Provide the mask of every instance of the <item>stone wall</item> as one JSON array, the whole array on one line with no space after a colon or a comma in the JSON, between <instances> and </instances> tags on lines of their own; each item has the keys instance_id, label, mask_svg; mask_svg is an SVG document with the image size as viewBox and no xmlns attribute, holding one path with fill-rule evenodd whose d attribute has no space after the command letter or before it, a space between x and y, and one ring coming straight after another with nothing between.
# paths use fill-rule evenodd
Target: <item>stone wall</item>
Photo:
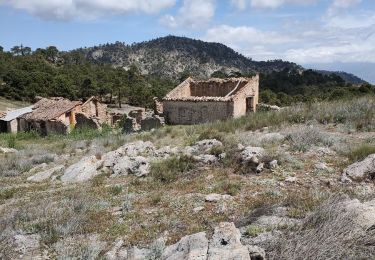
<instances>
[{"instance_id":1,"label":"stone wall","mask_svg":"<svg viewBox=\"0 0 375 260\"><path fill-rule=\"evenodd\" d=\"M252 97L252 106L254 110L251 112L256 112L256 107L258 103L259 95L259 76L255 76L252 80L248 81L248 82L244 87L239 90L233 98L234 104L234 112L233 116L235 117L239 117L245 115L248 111L249 113L246 102L246 98Z\"/></svg>"},{"instance_id":2,"label":"stone wall","mask_svg":"<svg viewBox=\"0 0 375 260\"><path fill-rule=\"evenodd\" d=\"M215 121L218 120L222 120L233 116L233 112L234 106L233 102L229 101L182 101L166 100L163 102L164 108L164 112L167 123L172 124L181 124L185 125L196 124Z\"/></svg>"},{"instance_id":3,"label":"stone wall","mask_svg":"<svg viewBox=\"0 0 375 260\"><path fill-rule=\"evenodd\" d=\"M107 106L104 104L95 99L94 99L85 103L81 108L82 112L90 117L97 117L99 123L101 124L105 123L109 123L109 118L107 114Z\"/></svg>"},{"instance_id":4,"label":"stone wall","mask_svg":"<svg viewBox=\"0 0 375 260\"><path fill-rule=\"evenodd\" d=\"M58 121L47 121L45 122L46 130L46 135L53 134L68 134L70 131L70 125L67 125L62 122Z\"/></svg>"},{"instance_id":5,"label":"stone wall","mask_svg":"<svg viewBox=\"0 0 375 260\"><path fill-rule=\"evenodd\" d=\"M7 123L7 129L8 133L17 133L18 127L18 123L17 119L13 119L15 120L12 120L8 122Z\"/></svg>"},{"instance_id":6,"label":"stone wall","mask_svg":"<svg viewBox=\"0 0 375 260\"><path fill-rule=\"evenodd\" d=\"M88 128L97 129L101 129L101 126L96 116L88 116L87 114L83 113L78 113L75 115L76 119L76 123L75 128L79 128L83 129L87 127Z\"/></svg>"},{"instance_id":7,"label":"stone wall","mask_svg":"<svg viewBox=\"0 0 375 260\"><path fill-rule=\"evenodd\" d=\"M190 83L193 82L193 79L189 78L182 83L166 95L167 98L181 98L189 96L191 96L190 87Z\"/></svg>"},{"instance_id":8,"label":"stone wall","mask_svg":"<svg viewBox=\"0 0 375 260\"><path fill-rule=\"evenodd\" d=\"M202 97L208 97L206 96L215 97L224 97L234 89L235 89L238 83L238 81L219 82L215 81L209 81L205 82L191 82L190 84L190 88L191 96ZM247 82L240 82L238 87L240 88L244 86Z\"/></svg>"}]
</instances>

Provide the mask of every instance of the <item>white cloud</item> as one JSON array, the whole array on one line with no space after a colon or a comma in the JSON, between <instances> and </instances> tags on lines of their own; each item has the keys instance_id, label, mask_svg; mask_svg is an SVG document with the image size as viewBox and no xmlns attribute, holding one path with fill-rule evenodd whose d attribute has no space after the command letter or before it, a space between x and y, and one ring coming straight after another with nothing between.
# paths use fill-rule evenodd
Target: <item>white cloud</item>
<instances>
[{"instance_id":1,"label":"white cloud","mask_svg":"<svg viewBox=\"0 0 375 260\"><path fill-rule=\"evenodd\" d=\"M246 9L247 5L247 0L230 0L231 4L238 8L239 10L243 10Z\"/></svg>"},{"instance_id":2,"label":"white cloud","mask_svg":"<svg viewBox=\"0 0 375 260\"><path fill-rule=\"evenodd\" d=\"M215 13L215 4L214 0L208 0L204 1L198 0L184 0L182 6L178 11L176 15L165 15L161 20L162 24L172 28L181 27L196 28L207 25L210 20L211 20Z\"/></svg>"},{"instance_id":3,"label":"white cloud","mask_svg":"<svg viewBox=\"0 0 375 260\"><path fill-rule=\"evenodd\" d=\"M375 62L375 48L374 46L375 42L373 38L373 41L368 43L364 42L346 42L338 43L335 45L327 45L315 47L307 48L303 48L289 49L286 53L285 58L300 63L320 63L343 62Z\"/></svg>"},{"instance_id":4,"label":"white cloud","mask_svg":"<svg viewBox=\"0 0 375 260\"><path fill-rule=\"evenodd\" d=\"M254 8L265 9L273 9L278 8L284 5L290 4L297 5L306 5L314 3L318 1L319 0L231 0L231 4L235 6L240 10L243 10L249 5Z\"/></svg>"},{"instance_id":5,"label":"white cloud","mask_svg":"<svg viewBox=\"0 0 375 260\"><path fill-rule=\"evenodd\" d=\"M375 12L362 12L358 11L348 15L337 15L333 17L321 19L315 21L297 22L290 26L285 26L276 31L268 31L248 26L242 26L234 27L226 25L219 26L208 29L202 39L209 41L220 42L229 46L239 52L256 60L278 59L282 59L304 64L311 63L354 62L371 62L375 63Z\"/></svg>"},{"instance_id":6,"label":"white cloud","mask_svg":"<svg viewBox=\"0 0 375 260\"><path fill-rule=\"evenodd\" d=\"M328 9L327 13L329 15L327 16L332 16L338 13L343 10L358 4L361 3L362 0L334 0L333 2Z\"/></svg>"},{"instance_id":7,"label":"white cloud","mask_svg":"<svg viewBox=\"0 0 375 260\"><path fill-rule=\"evenodd\" d=\"M160 0L156 1L152 0L3 0L0 4L4 4L14 8L24 10L36 16L49 20L69 20L78 18L89 19L93 19L101 16L125 14L133 12L156 13L175 4L176 0Z\"/></svg>"},{"instance_id":8,"label":"white cloud","mask_svg":"<svg viewBox=\"0 0 375 260\"><path fill-rule=\"evenodd\" d=\"M209 29L204 37L204 39L211 41L221 42L229 45L240 44L244 45L249 44L280 44L289 43L297 40L287 35L281 34L271 31L260 31L253 27L244 26L234 27L226 25L223 25L215 27Z\"/></svg>"},{"instance_id":9,"label":"white cloud","mask_svg":"<svg viewBox=\"0 0 375 260\"><path fill-rule=\"evenodd\" d=\"M375 13L371 14L371 13L367 14L363 13L364 14L350 15L349 14L339 15L329 16L326 20L326 25L329 27L334 27L346 29L357 28L363 28L368 27L375 26Z\"/></svg>"}]
</instances>

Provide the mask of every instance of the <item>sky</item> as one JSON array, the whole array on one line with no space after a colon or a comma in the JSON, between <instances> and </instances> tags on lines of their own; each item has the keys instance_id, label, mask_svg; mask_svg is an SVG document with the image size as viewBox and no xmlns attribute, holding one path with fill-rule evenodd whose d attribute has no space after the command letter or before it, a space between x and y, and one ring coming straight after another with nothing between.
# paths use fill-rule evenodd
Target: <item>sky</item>
<instances>
[{"instance_id":1,"label":"sky","mask_svg":"<svg viewBox=\"0 0 375 260\"><path fill-rule=\"evenodd\" d=\"M298 63L308 68L341 70L353 73L375 84L375 0L208 0L204 1L194 0L0 0L0 45L8 50L13 46L22 44L33 49L55 45L61 50L68 50L118 41L129 43L138 42L168 35L184 36L211 42L220 42L255 60L282 59Z\"/></svg>"}]
</instances>

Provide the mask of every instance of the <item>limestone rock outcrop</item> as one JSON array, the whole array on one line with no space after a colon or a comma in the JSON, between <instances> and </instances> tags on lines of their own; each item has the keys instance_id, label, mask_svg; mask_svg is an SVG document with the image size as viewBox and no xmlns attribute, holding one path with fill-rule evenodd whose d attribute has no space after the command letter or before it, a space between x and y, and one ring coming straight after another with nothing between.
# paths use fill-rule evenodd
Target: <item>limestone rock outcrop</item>
<instances>
[{"instance_id":1,"label":"limestone rock outcrop","mask_svg":"<svg viewBox=\"0 0 375 260\"><path fill-rule=\"evenodd\" d=\"M99 159L95 156L88 156L90 157L85 157L83 158L78 162L72 165L66 169L64 173L61 177L61 181L64 183L68 183L83 182L88 180L96 176L101 172L97 171L103 166L103 160Z\"/></svg>"},{"instance_id":2,"label":"limestone rock outcrop","mask_svg":"<svg viewBox=\"0 0 375 260\"><path fill-rule=\"evenodd\" d=\"M368 179L375 179L375 154L371 154L363 160L352 164L350 165L345 169L344 169L342 177L342 181L362 181Z\"/></svg>"}]
</instances>

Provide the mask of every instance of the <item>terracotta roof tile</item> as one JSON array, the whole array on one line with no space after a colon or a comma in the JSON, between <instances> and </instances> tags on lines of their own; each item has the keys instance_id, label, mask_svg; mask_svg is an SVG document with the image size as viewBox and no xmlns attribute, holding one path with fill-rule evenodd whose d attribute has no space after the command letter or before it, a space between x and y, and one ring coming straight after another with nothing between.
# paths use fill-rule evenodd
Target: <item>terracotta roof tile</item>
<instances>
[{"instance_id":1,"label":"terracotta roof tile","mask_svg":"<svg viewBox=\"0 0 375 260\"><path fill-rule=\"evenodd\" d=\"M27 120L43 121L48 120L52 120L57 118L63 114L70 111L77 106L83 103L79 101L71 101L67 99L61 98L54 98L46 99L48 98L43 98L34 104L34 108L32 112L23 116Z\"/></svg>"}]
</instances>

